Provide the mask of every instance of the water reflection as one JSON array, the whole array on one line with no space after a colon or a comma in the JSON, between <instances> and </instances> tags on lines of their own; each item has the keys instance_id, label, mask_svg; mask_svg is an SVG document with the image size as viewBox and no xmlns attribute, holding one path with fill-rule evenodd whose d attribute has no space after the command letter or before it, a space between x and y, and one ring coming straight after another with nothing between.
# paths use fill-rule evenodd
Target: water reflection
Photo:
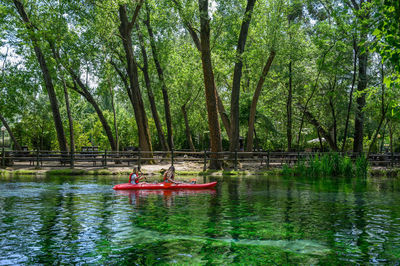
<instances>
[{"instance_id":1,"label":"water reflection","mask_svg":"<svg viewBox=\"0 0 400 266\"><path fill-rule=\"evenodd\" d=\"M299 178L265 177L256 176L243 178L231 177L220 177L217 190L169 190L113 191L112 186L120 182L109 177L104 178L88 177L79 178L71 177L36 179L32 177L0 181L0 265L29 264L118 264L130 263L145 264L162 263L203 264L337 264L341 263L372 264L397 264L400 259L400 181L395 179L377 179Z\"/></svg>"},{"instance_id":2,"label":"water reflection","mask_svg":"<svg viewBox=\"0 0 400 266\"><path fill-rule=\"evenodd\" d=\"M199 194L216 195L216 189L193 189L171 190L166 189L164 190L160 190L119 190L115 191L115 195L121 195L129 197L129 204L139 206L141 202L148 197L157 196L161 196L165 206L168 207L172 207L174 203L174 197L187 197L193 195Z\"/></svg>"}]
</instances>

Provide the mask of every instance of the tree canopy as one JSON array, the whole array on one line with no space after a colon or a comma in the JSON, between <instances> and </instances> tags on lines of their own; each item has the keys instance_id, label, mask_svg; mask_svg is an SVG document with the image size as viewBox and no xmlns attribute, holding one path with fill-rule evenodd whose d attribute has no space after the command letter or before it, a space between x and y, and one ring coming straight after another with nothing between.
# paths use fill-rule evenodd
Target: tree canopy
<instances>
[{"instance_id":1,"label":"tree canopy","mask_svg":"<svg viewBox=\"0 0 400 266\"><path fill-rule=\"evenodd\" d=\"M400 3L395 0L211 0L161 0L47 1L5 0L0 5L0 116L16 147L23 145L33 149L79 149L83 146L95 145L102 149L122 150L134 146L146 151L176 149L209 150L217 152L224 150L290 150L321 149L337 151L399 151L400 84ZM213 168L222 167L216 163Z\"/></svg>"}]
</instances>

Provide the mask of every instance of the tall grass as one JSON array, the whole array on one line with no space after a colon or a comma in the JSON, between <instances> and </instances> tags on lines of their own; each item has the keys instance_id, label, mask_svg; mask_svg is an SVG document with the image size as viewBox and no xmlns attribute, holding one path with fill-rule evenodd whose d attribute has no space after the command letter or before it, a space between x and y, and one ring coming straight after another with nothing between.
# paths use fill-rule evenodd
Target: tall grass
<instances>
[{"instance_id":1,"label":"tall grass","mask_svg":"<svg viewBox=\"0 0 400 266\"><path fill-rule=\"evenodd\" d=\"M316 155L308 159L307 161L303 160L298 160L296 164L292 167L285 165L283 167L283 175L293 175L300 176L305 175L314 177L323 176L363 177L367 177L368 167L368 162L365 156L363 155L357 158L354 163L349 156L343 156L338 153L331 153L320 156Z\"/></svg>"}]
</instances>

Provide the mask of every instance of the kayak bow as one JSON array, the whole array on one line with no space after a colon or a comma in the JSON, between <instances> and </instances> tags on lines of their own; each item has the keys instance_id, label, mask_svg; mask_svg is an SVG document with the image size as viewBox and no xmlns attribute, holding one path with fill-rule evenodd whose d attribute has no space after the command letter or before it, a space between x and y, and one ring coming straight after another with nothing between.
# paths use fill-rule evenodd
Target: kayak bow
<instances>
[{"instance_id":1,"label":"kayak bow","mask_svg":"<svg viewBox=\"0 0 400 266\"><path fill-rule=\"evenodd\" d=\"M213 182L202 184L197 184L183 183L177 184L162 182L160 183L143 183L135 184L127 183L115 185L113 188L115 190L139 190L166 189L203 189L212 188L216 186L217 182Z\"/></svg>"}]
</instances>

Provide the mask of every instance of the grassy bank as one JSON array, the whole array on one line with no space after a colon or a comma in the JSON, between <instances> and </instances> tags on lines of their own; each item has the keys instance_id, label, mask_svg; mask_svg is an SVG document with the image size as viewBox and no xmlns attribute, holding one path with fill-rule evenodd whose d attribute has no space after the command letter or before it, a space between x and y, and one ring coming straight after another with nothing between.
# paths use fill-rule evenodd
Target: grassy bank
<instances>
[{"instance_id":1,"label":"grassy bank","mask_svg":"<svg viewBox=\"0 0 400 266\"><path fill-rule=\"evenodd\" d=\"M364 177L368 176L377 177L400 177L400 168L392 168L388 169L380 168L371 169L368 165L366 159L359 159L353 162L348 158L332 157L323 157L319 158L314 158L308 163L301 161L291 167L284 165L282 169L277 168L254 170L255 171L248 170L244 171L224 170L190 171L176 171L176 176L184 178L186 177L207 176L244 176L257 175L272 176L287 175L298 176L325 177L332 176L355 177ZM132 170L125 170L113 171L109 169L98 169L94 170L74 169L39 170L22 170L0 169L0 177L25 176L29 175L36 176L81 176L85 175L102 176L128 176ZM144 172L144 175L151 176L162 176L163 170L153 172Z\"/></svg>"}]
</instances>

